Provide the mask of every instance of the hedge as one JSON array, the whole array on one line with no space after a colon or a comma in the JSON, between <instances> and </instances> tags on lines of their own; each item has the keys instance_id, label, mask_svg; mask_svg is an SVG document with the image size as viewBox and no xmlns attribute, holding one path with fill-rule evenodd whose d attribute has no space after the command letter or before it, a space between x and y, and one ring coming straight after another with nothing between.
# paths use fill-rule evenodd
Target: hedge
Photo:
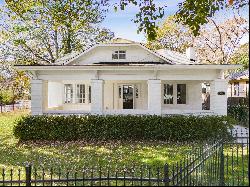
<instances>
[{"instance_id":1,"label":"hedge","mask_svg":"<svg viewBox=\"0 0 250 187\"><path fill-rule=\"evenodd\" d=\"M31 140L51 140L64 141L87 140L95 140L99 141L108 140L154 140L182 142L185 141L201 141L214 140L220 138L225 138L230 136L228 130L235 123L231 118L224 116L221 117L217 116L207 116L203 117L195 116L184 116L180 115L176 116L111 116L82 116L72 115L70 116L27 116L20 119L14 127L14 135L22 141Z\"/></svg>"},{"instance_id":2,"label":"hedge","mask_svg":"<svg viewBox=\"0 0 250 187\"><path fill-rule=\"evenodd\" d=\"M238 105L228 106L228 115L232 117L233 118L238 121L239 124L244 126L249 127L249 107L246 105L239 105L241 104Z\"/></svg>"}]
</instances>

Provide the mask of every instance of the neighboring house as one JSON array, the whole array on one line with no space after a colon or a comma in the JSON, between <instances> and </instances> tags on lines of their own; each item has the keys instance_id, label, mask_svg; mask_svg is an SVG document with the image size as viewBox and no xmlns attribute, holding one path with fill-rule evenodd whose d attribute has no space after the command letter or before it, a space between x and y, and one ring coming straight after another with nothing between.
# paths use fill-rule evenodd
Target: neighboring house
<instances>
[{"instance_id":1,"label":"neighboring house","mask_svg":"<svg viewBox=\"0 0 250 187\"><path fill-rule=\"evenodd\" d=\"M229 76L228 95L228 97L245 97L243 98L249 97L249 70L246 70L244 71L233 73Z\"/></svg>"},{"instance_id":2,"label":"neighboring house","mask_svg":"<svg viewBox=\"0 0 250 187\"><path fill-rule=\"evenodd\" d=\"M122 39L117 39L110 43L96 45L77 55L58 60L55 64L49 65L17 66L18 69L27 71L32 78L31 85L31 94L32 102L31 106L33 115L48 114L82 114L86 113L97 114L154 114L158 115L167 114L210 114L227 115L227 80L224 79L224 71L241 67L237 65L229 65L199 64L195 59L194 49L189 48L186 55L163 49L156 51L151 51L142 44ZM202 110L202 83L210 83L210 110Z\"/></svg>"}]
</instances>

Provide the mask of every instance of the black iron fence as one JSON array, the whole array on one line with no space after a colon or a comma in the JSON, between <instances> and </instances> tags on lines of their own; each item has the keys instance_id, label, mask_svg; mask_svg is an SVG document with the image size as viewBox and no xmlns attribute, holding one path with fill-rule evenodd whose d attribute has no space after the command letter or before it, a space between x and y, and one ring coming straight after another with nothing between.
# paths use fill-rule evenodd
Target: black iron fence
<instances>
[{"instance_id":1,"label":"black iron fence","mask_svg":"<svg viewBox=\"0 0 250 187\"><path fill-rule=\"evenodd\" d=\"M44 169L27 164L25 167L15 171L13 169L9 170L2 169L1 174L0 185L7 186L13 185L22 186L105 186L226 186L248 186L249 182L249 163L248 159L249 145L249 141L248 130L241 129L240 131L231 131L234 136L234 140L230 141L220 141L194 149L182 161L170 165L166 164L161 167L137 166L118 168L113 166L84 168L80 171L68 170L57 168Z\"/></svg>"}]
</instances>

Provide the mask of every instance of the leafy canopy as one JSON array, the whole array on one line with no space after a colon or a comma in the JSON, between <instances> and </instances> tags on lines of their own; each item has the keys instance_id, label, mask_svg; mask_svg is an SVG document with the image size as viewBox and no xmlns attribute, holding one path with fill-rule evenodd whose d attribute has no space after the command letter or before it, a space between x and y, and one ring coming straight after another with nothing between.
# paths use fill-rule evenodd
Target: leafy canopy
<instances>
[{"instance_id":1,"label":"leafy canopy","mask_svg":"<svg viewBox=\"0 0 250 187\"><path fill-rule=\"evenodd\" d=\"M217 63L221 64L236 63L238 64L239 62L232 62L232 58L236 55L235 53L240 46L242 38L249 34L249 26L248 21L239 15L234 12L234 15L227 19L222 22L217 20L213 18L209 18L209 22L200 28L200 36L194 36L193 32L185 25L176 22L176 16L170 16L164 21L163 25L156 29L156 39L153 41L148 41L148 47L155 50L163 48L184 53L187 47L192 46L196 48L197 56L199 61L205 63ZM237 58L237 61L242 57L241 62L246 64L246 56L240 53Z\"/></svg>"},{"instance_id":2,"label":"leafy canopy","mask_svg":"<svg viewBox=\"0 0 250 187\"><path fill-rule=\"evenodd\" d=\"M185 0L179 4L179 9L176 13L176 21L185 25L189 27L195 36L199 35L199 32L201 28L201 25L208 23L208 18L212 17L219 10L226 8L230 6L236 9L245 6L249 4L249 0ZM143 31L146 34L149 41L154 40L156 37L157 24L157 20L164 17L164 8L168 6L167 0L162 0L166 4L163 6L156 6L156 0L120 0L120 4L115 7L119 7L122 11L128 4L132 4L138 7L140 11L136 15L134 22L139 24L138 29L139 32Z\"/></svg>"},{"instance_id":3,"label":"leafy canopy","mask_svg":"<svg viewBox=\"0 0 250 187\"><path fill-rule=\"evenodd\" d=\"M1 14L4 19L4 23L1 31L6 37L4 43L5 48L9 51L13 58L20 63L54 63L59 58L69 53L82 51L89 46L101 41L112 39L114 34L107 29L99 27L99 23L102 22L105 16L106 8L106 4L97 2L99 0L88 0L84 1L80 0L59 0L55 1L49 0L22 0L18 1L12 0L6 0L6 7L2 8ZM5 54L8 55L6 49Z\"/></svg>"}]
</instances>

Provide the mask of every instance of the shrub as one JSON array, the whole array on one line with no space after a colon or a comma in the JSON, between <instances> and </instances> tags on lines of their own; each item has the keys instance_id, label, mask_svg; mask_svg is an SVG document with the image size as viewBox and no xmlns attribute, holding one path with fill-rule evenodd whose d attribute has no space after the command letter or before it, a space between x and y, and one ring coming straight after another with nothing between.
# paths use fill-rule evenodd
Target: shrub
<instances>
[{"instance_id":1,"label":"shrub","mask_svg":"<svg viewBox=\"0 0 250 187\"><path fill-rule=\"evenodd\" d=\"M20 119L14 128L14 135L21 140L56 140L63 141L86 140L153 140L186 142L214 140L215 139L229 137L228 129L231 128L234 122L229 117L209 116L202 117L196 116L184 116L180 115L172 116L110 116L82 116L73 115L69 116L27 116Z\"/></svg>"},{"instance_id":2,"label":"shrub","mask_svg":"<svg viewBox=\"0 0 250 187\"><path fill-rule=\"evenodd\" d=\"M1 90L0 93L0 104L9 105L7 104L12 104L14 99L13 92L10 90Z\"/></svg>"},{"instance_id":3,"label":"shrub","mask_svg":"<svg viewBox=\"0 0 250 187\"><path fill-rule=\"evenodd\" d=\"M228 106L228 115L230 116L239 122L239 124L245 126L249 127L249 107L246 105L235 105L231 106Z\"/></svg>"}]
</instances>

